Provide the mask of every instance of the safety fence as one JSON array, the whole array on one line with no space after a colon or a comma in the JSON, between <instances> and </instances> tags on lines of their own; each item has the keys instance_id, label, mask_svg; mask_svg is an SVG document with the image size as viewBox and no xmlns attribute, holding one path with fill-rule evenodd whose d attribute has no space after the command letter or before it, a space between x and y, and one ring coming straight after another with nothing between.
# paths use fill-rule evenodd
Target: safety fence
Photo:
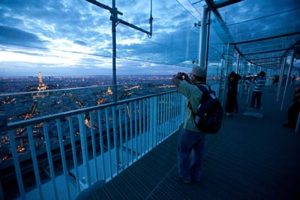
<instances>
[{"instance_id":1,"label":"safety fence","mask_svg":"<svg viewBox=\"0 0 300 200\"><path fill-rule=\"evenodd\" d=\"M15 171L14 181L10 185L15 184L15 189L1 189L2 196L26 199L74 199L79 192L97 182L106 183L178 130L184 120L185 101L184 97L175 91L162 93L106 104L45 116L9 124L7 131L0 133L9 135L11 156L10 160L11 166L6 168ZM2 180L2 188L7 188L6 183Z\"/></svg>"}]
</instances>

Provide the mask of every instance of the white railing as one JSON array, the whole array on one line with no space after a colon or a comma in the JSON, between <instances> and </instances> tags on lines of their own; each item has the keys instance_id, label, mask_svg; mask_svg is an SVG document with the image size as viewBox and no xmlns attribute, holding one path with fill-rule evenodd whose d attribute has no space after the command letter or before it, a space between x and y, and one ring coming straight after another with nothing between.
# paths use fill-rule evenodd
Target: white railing
<instances>
[{"instance_id":1,"label":"white railing","mask_svg":"<svg viewBox=\"0 0 300 200\"><path fill-rule=\"evenodd\" d=\"M102 180L103 184L107 182L178 130L183 121L185 106L185 97L174 91L159 94L146 96L138 98L66 112L8 124L8 130L0 134L9 134L10 148L12 157L7 162L13 163L18 190L12 198L33 199L74 199L80 191L91 186L95 182ZM29 181L26 179L33 179L31 174L34 174L35 181Z\"/></svg>"}]
</instances>

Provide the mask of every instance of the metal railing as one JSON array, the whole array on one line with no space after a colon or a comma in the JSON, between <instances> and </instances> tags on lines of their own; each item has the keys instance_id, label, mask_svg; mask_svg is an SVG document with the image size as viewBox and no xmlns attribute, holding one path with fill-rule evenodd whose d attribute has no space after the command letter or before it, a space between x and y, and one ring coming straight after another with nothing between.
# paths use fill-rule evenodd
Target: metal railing
<instances>
[{"instance_id":1,"label":"metal railing","mask_svg":"<svg viewBox=\"0 0 300 200\"><path fill-rule=\"evenodd\" d=\"M171 91L158 94L101 105L32 119L8 124L8 131L12 158L9 160L13 163L18 190L15 194L17 198L28 199L74 199L80 191L91 186L95 182L102 180L103 184L110 180L123 170L129 166L179 129L184 119L185 98L175 91ZM20 146L24 148L23 152L19 150ZM26 181L30 176L32 181ZM28 182L32 183L28 187ZM34 173L34 182L32 179Z\"/></svg>"}]
</instances>

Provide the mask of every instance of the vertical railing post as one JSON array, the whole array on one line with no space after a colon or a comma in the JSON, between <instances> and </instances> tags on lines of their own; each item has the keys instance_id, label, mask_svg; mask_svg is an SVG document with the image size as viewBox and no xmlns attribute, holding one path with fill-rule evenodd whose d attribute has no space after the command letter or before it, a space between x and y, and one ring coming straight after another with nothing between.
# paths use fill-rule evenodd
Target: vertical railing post
<instances>
[{"instance_id":1,"label":"vertical railing post","mask_svg":"<svg viewBox=\"0 0 300 200\"><path fill-rule=\"evenodd\" d=\"M168 109L167 111L167 104L168 106L167 102L168 104L167 98L167 94L164 94L163 98L164 96L164 115L163 124L164 130L164 134L163 141L166 137L167 131L167 125L166 127L167 119L168 115L167 114Z\"/></svg>"},{"instance_id":2,"label":"vertical railing post","mask_svg":"<svg viewBox=\"0 0 300 200\"><path fill-rule=\"evenodd\" d=\"M137 109L137 103L138 102L134 101L134 128L135 132L134 130L135 147L136 160L137 160L139 155L138 152L138 125L137 114L138 116Z\"/></svg>"},{"instance_id":3,"label":"vertical railing post","mask_svg":"<svg viewBox=\"0 0 300 200\"><path fill-rule=\"evenodd\" d=\"M147 122L146 124L147 113L146 102L148 101L144 100L143 101L143 131L144 135L143 140L143 150L146 154L147 150L147 147L146 149L147 143L147 130L146 126Z\"/></svg>"},{"instance_id":4,"label":"vertical railing post","mask_svg":"<svg viewBox=\"0 0 300 200\"><path fill-rule=\"evenodd\" d=\"M48 159L49 168L50 172L50 176L53 188L54 194L55 199L58 199L58 195L57 190L55 176L53 164L52 154L51 149L50 137L49 136L48 125L47 123L43 123L43 130L46 144L46 148Z\"/></svg>"},{"instance_id":5,"label":"vertical railing post","mask_svg":"<svg viewBox=\"0 0 300 200\"><path fill-rule=\"evenodd\" d=\"M123 120L122 116L122 112L123 110L121 106L118 110L119 131L120 141L119 139L120 143L119 142L120 146L119 144L120 156L120 163L122 169L124 165L123 150L123 130L122 125L123 123L122 118Z\"/></svg>"},{"instance_id":6,"label":"vertical railing post","mask_svg":"<svg viewBox=\"0 0 300 200\"><path fill-rule=\"evenodd\" d=\"M113 129L114 145L116 161L116 174L120 173L119 172L120 159L119 154L120 153L119 150L119 142L117 134L117 128L116 111L116 106L114 106L116 105L112 106L112 115Z\"/></svg>"},{"instance_id":7,"label":"vertical railing post","mask_svg":"<svg viewBox=\"0 0 300 200\"><path fill-rule=\"evenodd\" d=\"M153 110L154 110L153 98L150 98L150 130L149 137L150 135L149 140L149 150L151 149L152 145L153 131L154 133L153 128L154 118L154 114Z\"/></svg>"},{"instance_id":8,"label":"vertical railing post","mask_svg":"<svg viewBox=\"0 0 300 200\"><path fill-rule=\"evenodd\" d=\"M156 137L157 131L156 129L157 125L157 106L156 101L157 103L157 99L156 97L152 97L151 99L150 114L150 121L151 123L150 128L150 132L152 137L151 138L151 146L153 149L154 145L154 142Z\"/></svg>"},{"instance_id":9,"label":"vertical railing post","mask_svg":"<svg viewBox=\"0 0 300 200\"><path fill-rule=\"evenodd\" d=\"M147 120L146 124L147 136L147 152L150 151L150 143L151 127L151 109L150 111L151 107L150 109L151 104L150 100L152 99L148 98L147 101L146 105L147 113Z\"/></svg>"},{"instance_id":10,"label":"vertical railing post","mask_svg":"<svg viewBox=\"0 0 300 200\"><path fill-rule=\"evenodd\" d=\"M94 119L95 121L93 112L91 112L89 113L90 121L90 129L92 141L92 151L94 162L95 167L94 168L97 182L99 180L98 171L98 165L97 161L96 148L95 138L94 123L95 125Z\"/></svg>"},{"instance_id":11,"label":"vertical railing post","mask_svg":"<svg viewBox=\"0 0 300 200\"><path fill-rule=\"evenodd\" d=\"M158 110L159 110L158 125L158 139L157 143L160 143L162 136L162 131L163 133L162 127L163 121L162 123L163 115L163 109L162 104L163 100L162 98L163 96L161 95L158 97L159 101Z\"/></svg>"},{"instance_id":12,"label":"vertical railing post","mask_svg":"<svg viewBox=\"0 0 300 200\"><path fill-rule=\"evenodd\" d=\"M138 108L139 113L138 118L139 118L138 123L139 121L139 147L140 155L143 155L142 144L142 100L139 100L138 102L138 106L139 110Z\"/></svg>"},{"instance_id":13,"label":"vertical railing post","mask_svg":"<svg viewBox=\"0 0 300 200\"><path fill-rule=\"evenodd\" d=\"M89 161L88 154L87 142L86 133L86 128L84 122L84 118L83 114L79 114L78 117L79 127L80 135L80 139L82 155L83 165L85 170L86 180L89 188L91 184L90 173Z\"/></svg>"},{"instance_id":14,"label":"vertical railing post","mask_svg":"<svg viewBox=\"0 0 300 200\"><path fill-rule=\"evenodd\" d=\"M35 146L35 142L33 137L32 126L28 126L27 128L27 132L28 136L30 149L32 161L34 172L36 183L39 194L39 198L42 200L43 198L42 190L41 185L41 181L39 171L38 163L36 153Z\"/></svg>"},{"instance_id":15,"label":"vertical railing post","mask_svg":"<svg viewBox=\"0 0 300 200\"><path fill-rule=\"evenodd\" d=\"M108 157L110 173L110 179L111 179L113 175L112 166L111 145L110 130L109 121L109 117L108 108L105 108L105 114L106 130L106 134L108 153Z\"/></svg>"},{"instance_id":16,"label":"vertical railing post","mask_svg":"<svg viewBox=\"0 0 300 200\"><path fill-rule=\"evenodd\" d=\"M102 175L103 175L102 177L105 182L106 180L106 173L105 160L104 143L103 128L102 121L102 117L101 110L98 110L97 114L98 120L98 126L100 147L101 154L102 168Z\"/></svg>"},{"instance_id":17,"label":"vertical railing post","mask_svg":"<svg viewBox=\"0 0 300 200\"><path fill-rule=\"evenodd\" d=\"M133 119L132 120L133 116L132 103L132 102L129 102L129 121L130 129L129 127L130 131L130 148L131 152L130 150L131 158L130 156L131 160L131 164L132 163L134 159L133 152L133 121L132 123Z\"/></svg>"},{"instance_id":18,"label":"vertical railing post","mask_svg":"<svg viewBox=\"0 0 300 200\"><path fill-rule=\"evenodd\" d=\"M68 121L69 121L70 136L72 151L73 160L74 168L76 179L76 186L77 192L80 192L80 186L79 182L80 176L79 178L78 164L76 151L75 136L73 124L72 117L69 117ZM57 197L56 199L58 199Z\"/></svg>"},{"instance_id":19,"label":"vertical railing post","mask_svg":"<svg viewBox=\"0 0 300 200\"><path fill-rule=\"evenodd\" d=\"M126 166L130 165L129 164L129 153L128 148L129 150L128 137L128 115L126 115L130 112L126 109L128 108L128 104L125 104L124 107L125 112L124 115L125 131L125 135L126 151ZM127 110L128 112L125 111Z\"/></svg>"},{"instance_id":20,"label":"vertical railing post","mask_svg":"<svg viewBox=\"0 0 300 200\"><path fill-rule=\"evenodd\" d=\"M63 171L65 179L66 186L67 192L67 198L68 200L71 199L69 185L68 173L66 161L65 150L63 141L62 128L60 119L56 119L56 123L58 135L58 139L60 150L62 163Z\"/></svg>"},{"instance_id":21,"label":"vertical railing post","mask_svg":"<svg viewBox=\"0 0 300 200\"><path fill-rule=\"evenodd\" d=\"M23 200L26 200L26 196L24 188L24 186L22 178L21 170L20 168L19 157L16 151L16 145L14 132L15 131L11 130L9 132L9 137L11 150L13 162L14 164L16 175L18 186L20 193L21 196Z\"/></svg>"}]
</instances>

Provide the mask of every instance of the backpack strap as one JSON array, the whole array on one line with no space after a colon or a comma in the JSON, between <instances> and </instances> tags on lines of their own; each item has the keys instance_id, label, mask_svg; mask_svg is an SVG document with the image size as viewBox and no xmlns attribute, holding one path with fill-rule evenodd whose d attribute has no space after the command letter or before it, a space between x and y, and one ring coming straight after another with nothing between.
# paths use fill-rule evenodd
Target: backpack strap
<instances>
[{"instance_id":1,"label":"backpack strap","mask_svg":"<svg viewBox=\"0 0 300 200\"><path fill-rule=\"evenodd\" d=\"M206 99L209 94L211 90L210 86L206 84L193 84L198 87L199 90L203 93L201 99L200 98L198 108L200 104L202 104L205 99L205 98L202 97L206 96ZM196 114L193 111L190 101L188 101L188 105L187 105L191 110L194 117L195 117Z\"/></svg>"},{"instance_id":2,"label":"backpack strap","mask_svg":"<svg viewBox=\"0 0 300 200\"><path fill-rule=\"evenodd\" d=\"M206 84L196 84L196 85L202 93L209 93L211 90L210 86Z\"/></svg>"},{"instance_id":3,"label":"backpack strap","mask_svg":"<svg viewBox=\"0 0 300 200\"><path fill-rule=\"evenodd\" d=\"M209 85L205 84L200 84L196 85L202 93L203 93L201 98L200 100L200 104L204 103L209 97L210 93L211 93L211 89Z\"/></svg>"}]
</instances>

